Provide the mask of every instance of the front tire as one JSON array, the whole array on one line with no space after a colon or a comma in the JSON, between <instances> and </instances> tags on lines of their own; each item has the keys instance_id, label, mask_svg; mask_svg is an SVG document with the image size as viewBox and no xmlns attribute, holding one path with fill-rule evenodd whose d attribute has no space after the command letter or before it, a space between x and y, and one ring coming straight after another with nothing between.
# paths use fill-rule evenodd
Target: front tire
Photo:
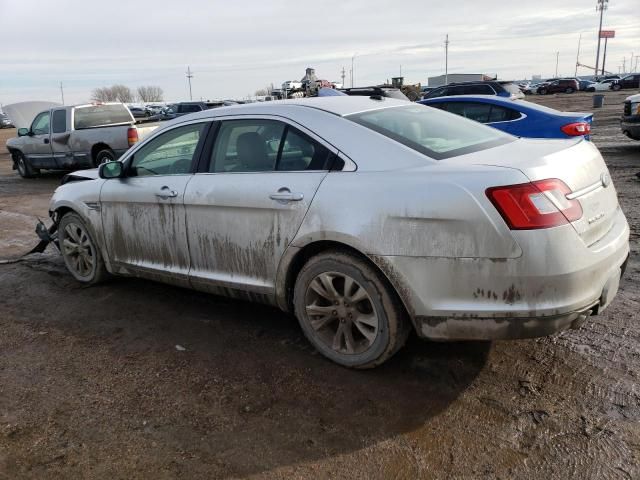
<instances>
[{"instance_id":1,"label":"front tire","mask_svg":"<svg viewBox=\"0 0 640 480\"><path fill-rule=\"evenodd\" d=\"M546 89L542 89L537 92L541 95L545 95L547 94L547 90Z\"/></svg>"},{"instance_id":2,"label":"front tire","mask_svg":"<svg viewBox=\"0 0 640 480\"><path fill-rule=\"evenodd\" d=\"M91 230L80 216L74 213L68 213L61 218L58 231L60 249L66 266L75 279L82 283L89 284L96 284L107 278L108 274L98 246Z\"/></svg>"},{"instance_id":3,"label":"front tire","mask_svg":"<svg viewBox=\"0 0 640 480\"><path fill-rule=\"evenodd\" d=\"M574 93L575 90L573 88L569 87L565 90L565 93L570 94Z\"/></svg>"},{"instance_id":4,"label":"front tire","mask_svg":"<svg viewBox=\"0 0 640 480\"><path fill-rule=\"evenodd\" d=\"M294 289L294 307L297 318L305 335L318 351L331 360L346 367L363 369L378 366L395 354L405 343L410 330L410 323L397 295L378 271L366 261L352 254L340 251L330 251L311 258L304 266L297 277Z\"/></svg>"},{"instance_id":5,"label":"front tire","mask_svg":"<svg viewBox=\"0 0 640 480\"><path fill-rule=\"evenodd\" d=\"M14 156L18 173L23 178L34 178L39 172L39 170L32 167L28 159L20 152L14 153Z\"/></svg>"},{"instance_id":6,"label":"front tire","mask_svg":"<svg viewBox=\"0 0 640 480\"><path fill-rule=\"evenodd\" d=\"M621 85L619 84L613 84L613 86L611 87L613 91L619 91L621 89Z\"/></svg>"}]
</instances>

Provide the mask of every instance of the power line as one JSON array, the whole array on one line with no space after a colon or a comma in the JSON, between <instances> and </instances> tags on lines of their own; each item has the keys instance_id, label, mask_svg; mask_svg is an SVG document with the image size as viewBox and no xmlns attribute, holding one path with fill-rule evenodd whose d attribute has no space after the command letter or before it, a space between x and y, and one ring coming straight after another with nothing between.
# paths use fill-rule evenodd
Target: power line
<instances>
[{"instance_id":1,"label":"power line","mask_svg":"<svg viewBox=\"0 0 640 480\"><path fill-rule=\"evenodd\" d=\"M194 100L193 99L192 94L192 90L191 79L194 77L193 72L190 71L190 68L189 65L186 74L187 80L188 78L189 87L190 101Z\"/></svg>"}]
</instances>

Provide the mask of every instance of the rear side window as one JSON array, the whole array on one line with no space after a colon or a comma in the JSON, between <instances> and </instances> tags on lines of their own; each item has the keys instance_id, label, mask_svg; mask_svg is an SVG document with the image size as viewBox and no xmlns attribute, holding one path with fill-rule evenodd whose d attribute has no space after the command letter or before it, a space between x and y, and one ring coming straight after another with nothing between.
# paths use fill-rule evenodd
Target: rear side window
<instances>
[{"instance_id":1,"label":"rear side window","mask_svg":"<svg viewBox=\"0 0 640 480\"><path fill-rule=\"evenodd\" d=\"M470 85L466 87L466 94L481 95L494 95L496 93L490 85L484 84L479 84L477 85Z\"/></svg>"},{"instance_id":2,"label":"rear side window","mask_svg":"<svg viewBox=\"0 0 640 480\"><path fill-rule=\"evenodd\" d=\"M209 168L209 172L253 172L286 171L322 170L328 169L334 156L328 149L305 134L294 128L278 121L261 119L251 120L231 120L222 122L218 132Z\"/></svg>"},{"instance_id":3,"label":"rear side window","mask_svg":"<svg viewBox=\"0 0 640 480\"><path fill-rule=\"evenodd\" d=\"M66 110L57 110L53 112L52 119L52 133L64 133L66 130Z\"/></svg>"},{"instance_id":4,"label":"rear side window","mask_svg":"<svg viewBox=\"0 0 640 480\"><path fill-rule=\"evenodd\" d=\"M192 104L188 104L186 105L180 105L180 113L185 113L198 112L202 110L202 108L198 105Z\"/></svg>"},{"instance_id":5,"label":"rear side window","mask_svg":"<svg viewBox=\"0 0 640 480\"><path fill-rule=\"evenodd\" d=\"M516 139L495 129L445 113L436 109L426 108L422 105L409 105L407 106L386 108L354 114L344 117L353 121L434 159L439 160L486 149L512 142Z\"/></svg>"},{"instance_id":6,"label":"rear side window","mask_svg":"<svg viewBox=\"0 0 640 480\"><path fill-rule=\"evenodd\" d=\"M448 92L448 87L441 87L433 90L426 95L425 98L435 98L439 97L446 96L448 95L447 90Z\"/></svg>"},{"instance_id":7,"label":"rear side window","mask_svg":"<svg viewBox=\"0 0 640 480\"><path fill-rule=\"evenodd\" d=\"M74 108L74 129L80 129L91 128L101 126L113 125L129 123L133 122L132 116L128 108L123 104L109 104L105 105L94 105Z\"/></svg>"}]
</instances>

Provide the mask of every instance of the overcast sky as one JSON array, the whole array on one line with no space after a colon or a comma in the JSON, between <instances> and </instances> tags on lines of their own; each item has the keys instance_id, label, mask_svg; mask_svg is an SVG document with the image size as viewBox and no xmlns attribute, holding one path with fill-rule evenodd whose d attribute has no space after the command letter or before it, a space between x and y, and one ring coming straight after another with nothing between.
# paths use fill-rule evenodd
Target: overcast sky
<instances>
[{"instance_id":1,"label":"overcast sky","mask_svg":"<svg viewBox=\"0 0 640 480\"><path fill-rule=\"evenodd\" d=\"M581 63L594 65L598 19L594 0L540 0L530 1L484 0L432 1L325 0L321 2L280 0L106 0L64 0L28 1L0 0L0 103L33 100L60 101L59 82L63 82L66 104L87 101L93 88L119 83L130 86L157 85L164 89L166 100L188 100L187 65L193 70L193 99L242 98L271 83L278 87L283 81L302 78L306 66L314 66L318 77L338 82L344 66L348 85L351 57L355 54L355 84L360 86L380 83L402 71L407 82L427 82L428 77L444 73L444 36L450 34L449 73L494 73L503 79L522 79L538 73L549 77L555 73L556 51L560 51L559 74L573 76L579 36L582 32ZM624 59L640 52L640 0L611 0L602 28L616 29L616 38L609 42L606 68L617 73ZM578 74L589 74L588 69L579 69Z\"/></svg>"}]
</instances>

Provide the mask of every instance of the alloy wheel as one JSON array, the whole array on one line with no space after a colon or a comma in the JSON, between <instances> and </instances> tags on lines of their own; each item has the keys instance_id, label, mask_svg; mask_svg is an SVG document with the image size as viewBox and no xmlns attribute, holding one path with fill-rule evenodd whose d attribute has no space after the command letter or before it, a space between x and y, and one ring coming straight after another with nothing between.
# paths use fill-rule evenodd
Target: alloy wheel
<instances>
[{"instance_id":1,"label":"alloy wheel","mask_svg":"<svg viewBox=\"0 0 640 480\"><path fill-rule=\"evenodd\" d=\"M380 322L373 303L368 293L358 282L348 275L336 272L323 272L315 277L308 286L305 297L305 308L311 327L317 336L324 344L338 353L350 355L363 353L371 347L377 338Z\"/></svg>"},{"instance_id":2,"label":"alloy wheel","mask_svg":"<svg viewBox=\"0 0 640 480\"><path fill-rule=\"evenodd\" d=\"M95 268L95 253L89 236L83 227L75 223L70 223L66 225L64 230L65 234L62 246L64 254L67 260L67 264L79 277L86 277L91 275Z\"/></svg>"}]
</instances>

